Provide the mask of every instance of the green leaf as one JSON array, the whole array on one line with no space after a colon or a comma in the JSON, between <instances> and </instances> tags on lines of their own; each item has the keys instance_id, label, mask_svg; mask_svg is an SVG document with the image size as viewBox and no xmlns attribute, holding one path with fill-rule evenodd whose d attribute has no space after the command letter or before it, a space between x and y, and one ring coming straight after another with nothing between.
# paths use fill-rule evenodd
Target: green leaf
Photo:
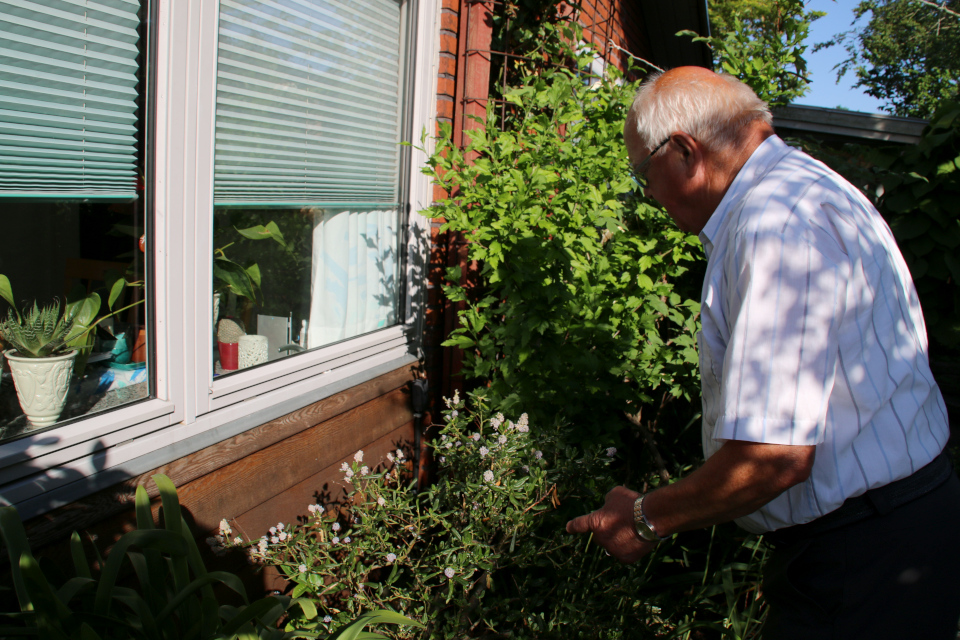
<instances>
[{"instance_id":1,"label":"green leaf","mask_svg":"<svg viewBox=\"0 0 960 640\"><path fill-rule=\"evenodd\" d=\"M82 546L82 542L78 533L75 531L71 533L70 546L71 557L75 572L77 576L85 578L92 578L86 556Z\"/></svg>"},{"instance_id":2,"label":"green leaf","mask_svg":"<svg viewBox=\"0 0 960 640\"><path fill-rule=\"evenodd\" d=\"M276 223L271 220L266 226L258 225L243 229L236 229L239 234L248 239L255 240L272 239L282 246L286 248L286 243Z\"/></svg>"},{"instance_id":3,"label":"green leaf","mask_svg":"<svg viewBox=\"0 0 960 640\"><path fill-rule=\"evenodd\" d=\"M220 287L224 287L232 291L237 295L252 300L256 301L256 285L251 280L246 269L236 263L224 258L215 258L213 268L214 278L219 281Z\"/></svg>"},{"instance_id":4,"label":"green leaf","mask_svg":"<svg viewBox=\"0 0 960 640\"><path fill-rule=\"evenodd\" d=\"M285 604L278 596L268 596L240 609L237 614L227 621L223 627L221 633L228 636L233 633L237 633L241 626L247 623L262 617L269 616L278 610L282 613L286 608Z\"/></svg>"},{"instance_id":5,"label":"green leaf","mask_svg":"<svg viewBox=\"0 0 960 640\"><path fill-rule=\"evenodd\" d=\"M30 598L25 586L20 569L20 557L30 554L30 547L21 521L15 507L0 507L0 533L6 546L14 585L22 611L29 611L33 610Z\"/></svg>"},{"instance_id":6,"label":"green leaf","mask_svg":"<svg viewBox=\"0 0 960 640\"><path fill-rule=\"evenodd\" d=\"M7 276L0 274L0 296L10 305L14 312L18 314L18 310L14 298L10 282Z\"/></svg>"},{"instance_id":7,"label":"green leaf","mask_svg":"<svg viewBox=\"0 0 960 640\"><path fill-rule=\"evenodd\" d=\"M127 285L125 278L118 278L111 287L108 299L108 307L111 311L116 301L121 295Z\"/></svg>"},{"instance_id":8,"label":"green leaf","mask_svg":"<svg viewBox=\"0 0 960 640\"><path fill-rule=\"evenodd\" d=\"M167 530L147 530L145 531L132 531L123 535L111 551L101 575L94 606L94 612L100 615L106 615L109 610L110 601L114 594L114 589L124 560L127 549L134 545L144 549L157 549L172 556L174 561L182 558L187 554L186 544L180 533Z\"/></svg>"}]
</instances>

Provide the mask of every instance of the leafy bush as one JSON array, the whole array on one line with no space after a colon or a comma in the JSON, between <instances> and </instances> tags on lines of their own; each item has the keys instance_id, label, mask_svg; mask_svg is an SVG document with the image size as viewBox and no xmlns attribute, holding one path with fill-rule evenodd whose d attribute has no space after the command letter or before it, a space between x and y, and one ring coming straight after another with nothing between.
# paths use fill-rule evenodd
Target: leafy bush
<instances>
[{"instance_id":1,"label":"leafy bush","mask_svg":"<svg viewBox=\"0 0 960 640\"><path fill-rule=\"evenodd\" d=\"M446 125L424 171L452 195L421 213L444 221L441 231L464 234L470 259L479 267L477 282L470 282L458 268L448 269L445 297L463 305L459 326L443 345L464 349L464 375L488 383L490 401L507 412L521 406L540 422L549 422L560 412L570 421L589 424L599 442L624 425L621 412L639 413L643 402L661 406L663 398L697 398L696 341L701 248L697 239L678 230L663 211L640 197L630 173L621 130L634 90L613 68L610 76L591 83L583 73L593 56L567 51L580 69L554 68L532 76L505 96L511 106L505 123L498 123L492 111L480 128L468 132L471 141L464 151L457 148Z\"/></svg>"}]
</instances>

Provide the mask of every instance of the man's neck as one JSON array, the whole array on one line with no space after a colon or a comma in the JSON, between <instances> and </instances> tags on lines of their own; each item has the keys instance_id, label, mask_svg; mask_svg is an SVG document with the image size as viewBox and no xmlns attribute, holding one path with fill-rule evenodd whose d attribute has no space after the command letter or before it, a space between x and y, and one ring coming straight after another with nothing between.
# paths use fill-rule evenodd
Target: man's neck
<instances>
[{"instance_id":1,"label":"man's neck","mask_svg":"<svg viewBox=\"0 0 960 640\"><path fill-rule=\"evenodd\" d=\"M748 125L739 142L722 153L712 155L710 160L714 165L715 170L712 174L714 179L707 192L707 208L712 213L717 208L730 187L743 167L756 150L764 141L775 133L771 126L761 121L756 121Z\"/></svg>"}]
</instances>

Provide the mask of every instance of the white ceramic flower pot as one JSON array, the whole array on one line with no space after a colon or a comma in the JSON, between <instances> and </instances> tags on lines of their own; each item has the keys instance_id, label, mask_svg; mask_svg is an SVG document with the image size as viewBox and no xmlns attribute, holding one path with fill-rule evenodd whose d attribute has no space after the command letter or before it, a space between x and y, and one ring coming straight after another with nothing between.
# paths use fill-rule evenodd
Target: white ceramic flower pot
<instances>
[{"instance_id":1,"label":"white ceramic flower pot","mask_svg":"<svg viewBox=\"0 0 960 640\"><path fill-rule=\"evenodd\" d=\"M8 361L21 407L31 424L38 429L56 423L65 405L66 399L77 351L71 351L63 355L45 358L28 358L17 355L15 350L8 350L3 353Z\"/></svg>"}]
</instances>

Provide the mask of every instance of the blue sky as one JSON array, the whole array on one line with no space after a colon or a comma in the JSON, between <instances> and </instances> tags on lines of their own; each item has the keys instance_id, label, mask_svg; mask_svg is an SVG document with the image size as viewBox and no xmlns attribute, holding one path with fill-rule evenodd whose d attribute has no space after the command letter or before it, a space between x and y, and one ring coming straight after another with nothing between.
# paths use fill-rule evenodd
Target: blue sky
<instances>
[{"instance_id":1,"label":"blue sky","mask_svg":"<svg viewBox=\"0 0 960 640\"><path fill-rule=\"evenodd\" d=\"M852 110L873 113L881 113L879 100L865 94L861 90L852 88L855 78L850 71L842 78L839 85L836 82L836 72L832 68L846 57L846 51L842 46L832 47L815 53L811 53L814 44L828 40L835 34L850 29L854 18L853 11L859 0L809 0L806 4L808 10L826 11L828 15L816 21L811 26L806 57L812 80L807 95L795 101L796 104L827 107L836 107L841 106ZM865 23L868 17L863 17L858 24Z\"/></svg>"}]
</instances>

